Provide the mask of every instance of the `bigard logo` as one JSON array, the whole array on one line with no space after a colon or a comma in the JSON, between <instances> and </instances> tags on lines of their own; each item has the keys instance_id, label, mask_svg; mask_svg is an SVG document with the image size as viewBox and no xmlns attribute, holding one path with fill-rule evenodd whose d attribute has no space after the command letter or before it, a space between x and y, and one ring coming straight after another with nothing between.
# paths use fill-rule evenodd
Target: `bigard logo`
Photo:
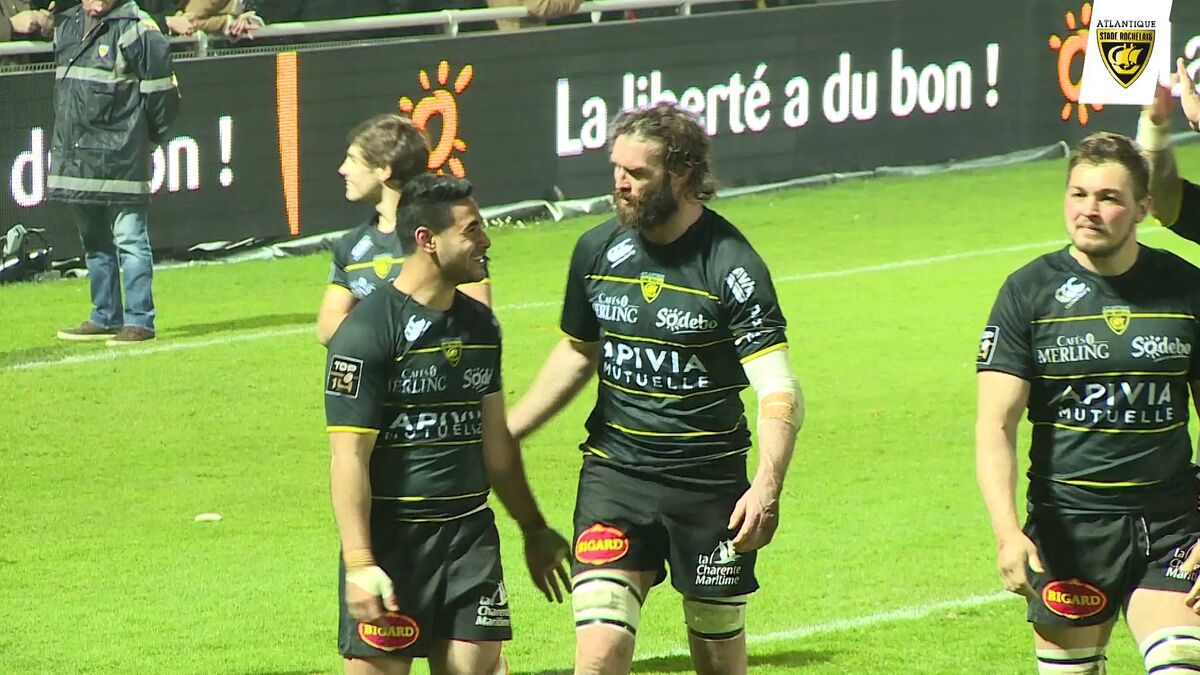
<instances>
[{"instance_id":1,"label":"bigard logo","mask_svg":"<svg viewBox=\"0 0 1200 675\"><path fill-rule=\"evenodd\" d=\"M384 651L395 651L407 648L417 642L420 635L420 628L417 622L410 617L396 612L386 612L376 623L358 622L358 632L361 639L371 646Z\"/></svg>"}]
</instances>

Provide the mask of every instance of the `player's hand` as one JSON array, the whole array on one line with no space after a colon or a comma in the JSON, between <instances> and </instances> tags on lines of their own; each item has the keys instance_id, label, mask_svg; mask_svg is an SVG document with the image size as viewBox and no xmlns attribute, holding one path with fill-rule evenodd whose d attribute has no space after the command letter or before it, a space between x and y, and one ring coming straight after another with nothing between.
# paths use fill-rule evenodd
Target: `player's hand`
<instances>
[{"instance_id":1,"label":"player's hand","mask_svg":"<svg viewBox=\"0 0 1200 675\"><path fill-rule=\"evenodd\" d=\"M1195 85L1187 69L1184 58L1178 58L1176 76L1178 77L1181 91L1180 99L1184 113L1188 120L1191 127L1195 130L1200 130L1200 93L1197 93Z\"/></svg>"},{"instance_id":2,"label":"player's hand","mask_svg":"<svg viewBox=\"0 0 1200 675\"><path fill-rule=\"evenodd\" d=\"M196 29L196 24L191 14L181 13L166 17L165 21L169 31L174 34L184 36L192 35Z\"/></svg>"},{"instance_id":3,"label":"player's hand","mask_svg":"<svg viewBox=\"0 0 1200 675\"><path fill-rule=\"evenodd\" d=\"M740 553L759 549L770 543L778 526L779 520L779 512L778 495L756 484L751 484L750 488L741 497L736 504L727 526L730 531L738 530L732 542L734 550Z\"/></svg>"},{"instance_id":4,"label":"player's hand","mask_svg":"<svg viewBox=\"0 0 1200 675\"><path fill-rule=\"evenodd\" d=\"M1150 120L1154 125L1159 126L1165 125L1169 122L1172 109L1172 100L1171 89L1159 83L1156 88L1156 92L1153 102L1145 107L1145 111L1148 113ZM1176 81L1176 76L1171 76L1172 84Z\"/></svg>"},{"instance_id":5,"label":"player's hand","mask_svg":"<svg viewBox=\"0 0 1200 675\"><path fill-rule=\"evenodd\" d=\"M1038 599L1038 595L1030 583L1027 567L1040 574L1045 572L1035 545L1023 532L1018 532L999 541L997 559L999 573L1006 590L1033 599Z\"/></svg>"},{"instance_id":6,"label":"player's hand","mask_svg":"<svg viewBox=\"0 0 1200 675\"><path fill-rule=\"evenodd\" d=\"M1191 574L1200 563L1200 545L1193 544L1190 549L1188 554L1182 564L1181 569L1185 574ZM1197 578L1189 592L1185 595L1184 600L1185 604L1192 609L1194 613L1200 614L1200 578Z\"/></svg>"},{"instance_id":7,"label":"player's hand","mask_svg":"<svg viewBox=\"0 0 1200 675\"><path fill-rule=\"evenodd\" d=\"M548 601L562 603L570 588L570 577L566 567L570 545L567 540L554 530L548 527L543 527L524 534L524 542L526 563L535 586L541 591Z\"/></svg>"},{"instance_id":8,"label":"player's hand","mask_svg":"<svg viewBox=\"0 0 1200 675\"><path fill-rule=\"evenodd\" d=\"M48 19L52 22L52 17L49 17L49 13L44 10L26 10L16 13L8 19L10 23L12 31L19 34L30 34L41 31L44 22Z\"/></svg>"},{"instance_id":9,"label":"player's hand","mask_svg":"<svg viewBox=\"0 0 1200 675\"><path fill-rule=\"evenodd\" d=\"M374 565L346 572L346 603L351 615L359 621L374 622L382 617L385 609L389 611L399 611L399 607L394 591L393 582L383 570Z\"/></svg>"}]
</instances>

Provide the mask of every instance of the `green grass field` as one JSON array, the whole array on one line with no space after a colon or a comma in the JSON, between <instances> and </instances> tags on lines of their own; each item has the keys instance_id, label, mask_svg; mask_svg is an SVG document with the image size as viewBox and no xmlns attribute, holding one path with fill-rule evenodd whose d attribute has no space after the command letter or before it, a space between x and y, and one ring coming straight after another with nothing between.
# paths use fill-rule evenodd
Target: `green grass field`
<instances>
[{"instance_id":1,"label":"green grass field","mask_svg":"<svg viewBox=\"0 0 1200 675\"><path fill-rule=\"evenodd\" d=\"M340 672L336 646L336 537L327 492L328 454L322 407L323 354L310 327L325 284L328 256L163 270L154 281L161 322L158 344L115 352L102 346L58 344L53 333L85 318L89 302L85 280L0 288L0 673L246 673L282 675ZM804 384L808 414L785 493L781 531L760 560L761 590L750 605L752 672L767 674L1034 673L1022 602L1002 596L993 561L993 544L973 475L974 351L994 295L1008 272L1066 241L1060 217L1064 161L932 177L884 179L717 202L716 207L744 230L771 267L787 318L794 365ZM523 393L557 336L558 305L571 245L596 217L493 233L496 304L506 337L505 383L510 403ZM516 673L569 673L574 638L569 606L547 606L524 575L516 531L501 517L516 637L506 651ZM552 525L568 532L583 420L593 398L590 390L524 447L531 480ZM635 673L690 673L678 596L661 588L647 602ZM1119 628L1110 651L1110 673L1143 672L1128 632ZM1200 261L1200 248L1147 224L1142 240ZM1200 150L1184 149L1180 156L1185 173L1200 174ZM225 517L219 523L194 523L193 515L214 510Z\"/></svg>"}]
</instances>

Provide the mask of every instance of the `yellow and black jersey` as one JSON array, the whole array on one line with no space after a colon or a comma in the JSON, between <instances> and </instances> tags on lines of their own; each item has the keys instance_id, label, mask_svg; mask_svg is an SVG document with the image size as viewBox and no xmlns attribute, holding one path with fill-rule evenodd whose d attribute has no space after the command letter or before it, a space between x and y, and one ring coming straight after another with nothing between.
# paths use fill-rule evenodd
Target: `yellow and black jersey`
<instances>
[{"instance_id":1,"label":"yellow and black jersey","mask_svg":"<svg viewBox=\"0 0 1200 675\"><path fill-rule=\"evenodd\" d=\"M460 292L446 313L427 308L389 284L369 296L350 314L334 336L328 348L325 400L328 431L379 432L369 466L373 499L394 504L400 521L449 520L485 509L489 488L482 453L482 399L501 390L501 345L499 328L490 309Z\"/></svg>"},{"instance_id":2,"label":"yellow and black jersey","mask_svg":"<svg viewBox=\"0 0 1200 675\"><path fill-rule=\"evenodd\" d=\"M1141 246L1136 264L1124 275L1105 277L1086 270L1072 257L1068 248L1040 257L1007 278L994 305L977 353L977 370L1006 372L1030 382L1028 418L1033 425L1029 493L1031 503L1090 510L1131 511L1166 503L1195 503L1196 482L1188 431L1190 382L1200 378L1200 313L1200 270L1170 252Z\"/></svg>"},{"instance_id":3,"label":"yellow and black jersey","mask_svg":"<svg viewBox=\"0 0 1200 675\"><path fill-rule=\"evenodd\" d=\"M395 231L383 232L378 228L378 214L351 230L334 242L332 248L332 261L329 284L345 289L361 300L377 289L394 281L399 275L405 256L400 240ZM479 283L490 283L490 279L486 278Z\"/></svg>"},{"instance_id":4,"label":"yellow and black jersey","mask_svg":"<svg viewBox=\"0 0 1200 675\"><path fill-rule=\"evenodd\" d=\"M600 343L598 401L587 422L588 437L581 450L617 463L664 472L747 453L752 439L738 392L748 386L742 363L786 345L785 323L767 267L744 236L720 215L706 208L699 220L676 241L666 245L651 244L613 219L585 233L576 244L570 265L560 329L573 340Z\"/></svg>"}]
</instances>

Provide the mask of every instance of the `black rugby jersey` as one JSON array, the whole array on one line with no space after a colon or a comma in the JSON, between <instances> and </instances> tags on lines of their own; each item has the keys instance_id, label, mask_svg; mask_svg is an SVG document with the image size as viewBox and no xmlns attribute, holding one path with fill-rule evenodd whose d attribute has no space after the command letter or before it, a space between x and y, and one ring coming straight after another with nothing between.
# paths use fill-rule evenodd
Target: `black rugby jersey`
<instances>
[{"instance_id":1,"label":"black rugby jersey","mask_svg":"<svg viewBox=\"0 0 1200 675\"><path fill-rule=\"evenodd\" d=\"M588 436L580 449L618 463L663 471L745 454L752 443L739 392L748 386L742 363L786 345L785 323L767 267L744 236L720 215L706 208L699 220L676 241L666 245L653 245L612 219L583 234L574 249L566 289L560 329L574 340L601 343L597 402L586 424Z\"/></svg>"},{"instance_id":2,"label":"black rugby jersey","mask_svg":"<svg viewBox=\"0 0 1200 675\"><path fill-rule=\"evenodd\" d=\"M1129 511L1156 505L1195 503L1196 487L1188 430L1190 381L1200 378L1197 344L1200 340L1200 270L1173 254L1142 245L1136 264L1124 275L1105 277L1086 270L1065 249L1039 257L1007 278L994 305L977 354L977 369L1006 372L1031 382L1027 417L1032 424L1029 502L1090 510Z\"/></svg>"},{"instance_id":3,"label":"black rugby jersey","mask_svg":"<svg viewBox=\"0 0 1200 675\"><path fill-rule=\"evenodd\" d=\"M489 487L482 455L482 398L501 390L501 345L499 328L489 308L459 292L447 313L427 308L389 284L360 303L337 331L328 348L325 402L328 430L379 430L370 465L372 498L394 504L401 520L443 520L464 516L485 508Z\"/></svg>"},{"instance_id":4,"label":"black rugby jersey","mask_svg":"<svg viewBox=\"0 0 1200 675\"><path fill-rule=\"evenodd\" d=\"M394 231L385 233L378 229L378 214L348 232L332 244L332 262L329 283L350 291L358 300L362 300L378 288L388 285L398 277L405 257L399 238ZM486 278L478 283L491 283Z\"/></svg>"}]
</instances>

